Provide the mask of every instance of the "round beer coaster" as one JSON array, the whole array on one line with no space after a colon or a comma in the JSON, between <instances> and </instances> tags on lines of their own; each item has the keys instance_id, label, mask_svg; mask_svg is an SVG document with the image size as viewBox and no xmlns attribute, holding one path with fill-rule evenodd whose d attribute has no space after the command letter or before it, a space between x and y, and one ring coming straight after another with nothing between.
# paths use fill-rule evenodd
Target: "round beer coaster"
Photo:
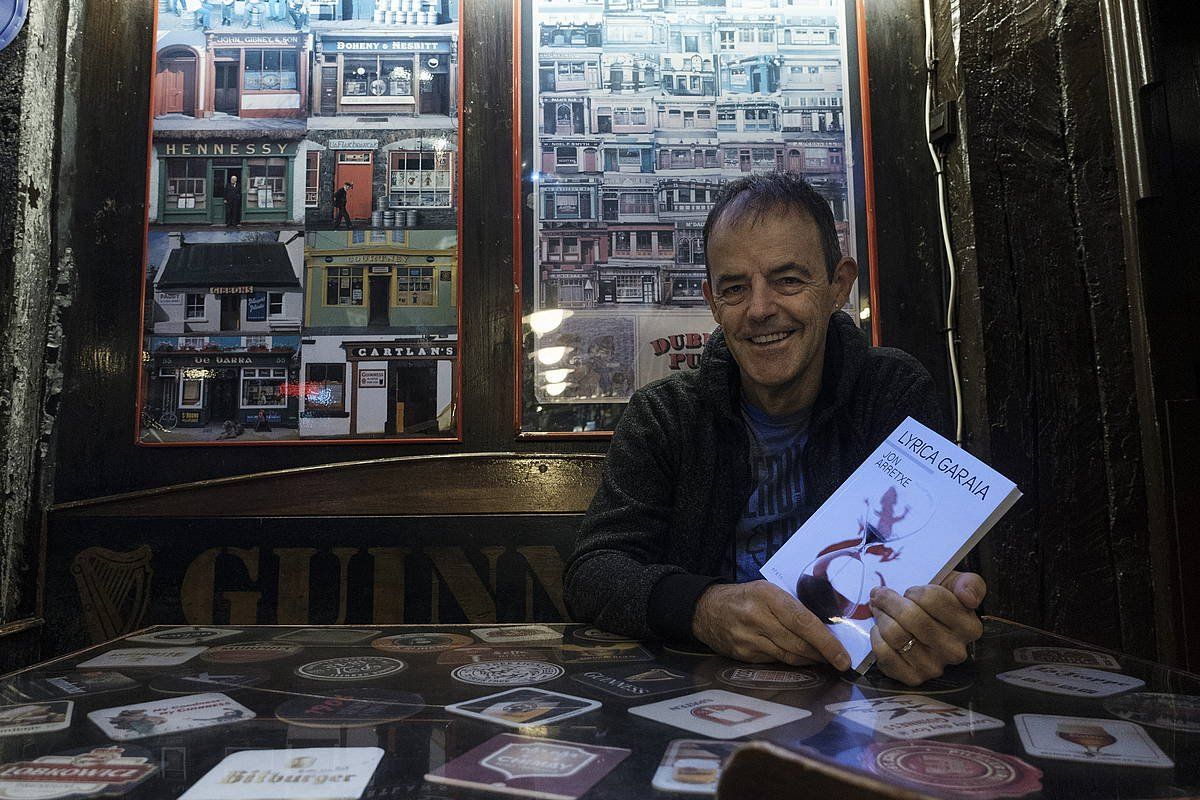
<instances>
[{"instance_id":1,"label":"round beer coaster","mask_svg":"<svg viewBox=\"0 0 1200 800\"><path fill-rule=\"evenodd\" d=\"M291 725L320 728L349 728L364 727L403 720L422 710L425 705L422 697L412 693L379 689L368 689L356 688L344 693L327 697L303 696L292 698L278 707L275 712L278 719Z\"/></svg>"},{"instance_id":2,"label":"round beer coaster","mask_svg":"<svg viewBox=\"0 0 1200 800\"><path fill-rule=\"evenodd\" d=\"M478 685L507 686L522 686L550 681L563 675L565 671L560 665L539 661L491 661L463 665L453 670L451 676L457 681Z\"/></svg>"},{"instance_id":3,"label":"round beer coaster","mask_svg":"<svg viewBox=\"0 0 1200 800\"><path fill-rule=\"evenodd\" d=\"M278 660L299 654L304 649L301 645L264 641L252 641L241 643L222 645L211 647L200 655L201 660L213 663L230 664L264 662Z\"/></svg>"},{"instance_id":4,"label":"round beer coaster","mask_svg":"<svg viewBox=\"0 0 1200 800\"><path fill-rule=\"evenodd\" d=\"M889 781L897 781L921 789L981 800L1008 797L1019 797L1041 789L1042 771L1018 758L972 745L957 745L934 741L911 741L894 743L872 743L865 749L864 764L868 770Z\"/></svg>"},{"instance_id":5,"label":"round beer coaster","mask_svg":"<svg viewBox=\"0 0 1200 800\"><path fill-rule=\"evenodd\" d=\"M932 695L952 693L962 691L974 685L974 679L964 669L951 667L941 677L932 679L920 685L913 687L887 677L876 668L863 675L854 673L853 677L841 676L842 680L863 689L892 694L907 694Z\"/></svg>"},{"instance_id":6,"label":"round beer coaster","mask_svg":"<svg viewBox=\"0 0 1200 800\"><path fill-rule=\"evenodd\" d=\"M296 668L295 673L299 677L323 681L340 681L373 680L398 673L406 668L406 663L398 659L379 656L359 656L328 659L308 663Z\"/></svg>"},{"instance_id":7,"label":"round beer coaster","mask_svg":"<svg viewBox=\"0 0 1200 800\"><path fill-rule=\"evenodd\" d=\"M574 639L586 642L610 643L615 642L638 642L634 638L620 634L609 632L593 626L584 628L572 633Z\"/></svg>"},{"instance_id":8,"label":"round beer coaster","mask_svg":"<svg viewBox=\"0 0 1200 800\"><path fill-rule=\"evenodd\" d=\"M425 653L438 652L474 644L476 640L472 637L460 634L455 634L432 632L402 634L378 638L371 642L372 647L385 652L408 653Z\"/></svg>"},{"instance_id":9,"label":"round beer coaster","mask_svg":"<svg viewBox=\"0 0 1200 800\"><path fill-rule=\"evenodd\" d=\"M719 681L728 685L744 688L771 690L809 689L822 685L827 681L817 671L805 668L757 668L756 667L729 667L721 670L717 675Z\"/></svg>"},{"instance_id":10,"label":"round beer coaster","mask_svg":"<svg viewBox=\"0 0 1200 800\"><path fill-rule=\"evenodd\" d=\"M4 49L18 36L26 21L28 13L28 0L0 0L0 50Z\"/></svg>"},{"instance_id":11,"label":"round beer coaster","mask_svg":"<svg viewBox=\"0 0 1200 800\"><path fill-rule=\"evenodd\" d=\"M1110 713L1119 718L1143 725L1184 733L1200 733L1200 696L1147 692L1138 692L1122 695L1105 700L1104 707Z\"/></svg>"},{"instance_id":12,"label":"round beer coaster","mask_svg":"<svg viewBox=\"0 0 1200 800\"><path fill-rule=\"evenodd\" d=\"M243 669L237 670L221 669L189 671L185 673L160 675L154 678L149 685L152 690L166 694L197 694L209 692L225 692L257 686L270 681L270 675L267 671L258 669Z\"/></svg>"}]
</instances>

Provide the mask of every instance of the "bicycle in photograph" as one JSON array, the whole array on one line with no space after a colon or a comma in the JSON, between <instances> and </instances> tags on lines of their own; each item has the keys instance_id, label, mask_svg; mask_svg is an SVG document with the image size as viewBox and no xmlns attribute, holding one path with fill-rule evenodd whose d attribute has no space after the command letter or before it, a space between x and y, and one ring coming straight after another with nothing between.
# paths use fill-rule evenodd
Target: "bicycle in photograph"
<instances>
[{"instance_id":1,"label":"bicycle in photograph","mask_svg":"<svg viewBox=\"0 0 1200 800\"><path fill-rule=\"evenodd\" d=\"M144 406L141 413L141 421L140 432L143 439L150 437L163 441L158 432L167 433L173 431L178 424L178 416L172 409L163 409L156 414L155 410L148 406Z\"/></svg>"}]
</instances>

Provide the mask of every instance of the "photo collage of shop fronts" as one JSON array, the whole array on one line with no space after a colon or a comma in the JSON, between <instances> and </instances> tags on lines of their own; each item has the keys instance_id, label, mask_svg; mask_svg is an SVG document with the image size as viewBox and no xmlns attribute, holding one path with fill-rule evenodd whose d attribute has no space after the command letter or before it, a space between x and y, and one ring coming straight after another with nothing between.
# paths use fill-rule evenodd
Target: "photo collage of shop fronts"
<instances>
[{"instance_id":1,"label":"photo collage of shop fronts","mask_svg":"<svg viewBox=\"0 0 1200 800\"><path fill-rule=\"evenodd\" d=\"M850 119L846 103L848 29L841 0L535 0L527 44L532 50L524 117L532 136L534 235L524 243L540 325L536 325L534 403L622 403L640 386L679 370L694 369L714 324L700 289L706 273L701 229L722 185L748 174L786 170L803 175L831 205L844 253L854 255L855 232Z\"/></svg>"},{"instance_id":2,"label":"photo collage of shop fronts","mask_svg":"<svg viewBox=\"0 0 1200 800\"><path fill-rule=\"evenodd\" d=\"M145 280L140 441L146 444L440 438L457 437L459 286L459 0L158 0Z\"/></svg>"}]
</instances>

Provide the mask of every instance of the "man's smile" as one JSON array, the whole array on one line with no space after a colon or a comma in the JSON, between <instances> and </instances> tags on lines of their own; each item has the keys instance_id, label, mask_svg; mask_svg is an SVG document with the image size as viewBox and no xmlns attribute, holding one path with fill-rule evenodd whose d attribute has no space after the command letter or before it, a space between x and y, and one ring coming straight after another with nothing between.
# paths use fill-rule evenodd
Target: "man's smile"
<instances>
[{"instance_id":1,"label":"man's smile","mask_svg":"<svg viewBox=\"0 0 1200 800\"><path fill-rule=\"evenodd\" d=\"M789 338L794 332L794 330L787 330L773 333L750 337L747 339L754 344L761 345L771 344Z\"/></svg>"}]
</instances>

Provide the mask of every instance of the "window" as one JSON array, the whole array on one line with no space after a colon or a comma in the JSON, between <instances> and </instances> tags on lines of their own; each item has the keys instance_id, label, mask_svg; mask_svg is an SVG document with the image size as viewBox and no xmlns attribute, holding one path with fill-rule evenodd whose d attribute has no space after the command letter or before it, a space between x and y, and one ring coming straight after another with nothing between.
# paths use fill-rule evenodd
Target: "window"
<instances>
[{"instance_id":1,"label":"window","mask_svg":"<svg viewBox=\"0 0 1200 800\"><path fill-rule=\"evenodd\" d=\"M319 175L320 151L310 150L306 154L305 191L305 206L310 208L319 207Z\"/></svg>"},{"instance_id":2,"label":"window","mask_svg":"<svg viewBox=\"0 0 1200 800\"><path fill-rule=\"evenodd\" d=\"M613 121L615 125L625 126L636 125L645 125L647 120L645 107L638 107L636 108L616 108L614 111L614 117Z\"/></svg>"},{"instance_id":3,"label":"window","mask_svg":"<svg viewBox=\"0 0 1200 800\"><path fill-rule=\"evenodd\" d=\"M295 91L298 85L298 59L296 50L270 49L264 50L247 48L244 52L244 89L249 90L264 90Z\"/></svg>"},{"instance_id":4,"label":"window","mask_svg":"<svg viewBox=\"0 0 1200 800\"><path fill-rule=\"evenodd\" d=\"M626 231L618 231L614 233L613 253L628 254L630 251L630 233Z\"/></svg>"},{"instance_id":5,"label":"window","mask_svg":"<svg viewBox=\"0 0 1200 800\"><path fill-rule=\"evenodd\" d=\"M546 240L547 248L547 259L558 260L561 258L561 240L556 238L551 238Z\"/></svg>"},{"instance_id":6,"label":"window","mask_svg":"<svg viewBox=\"0 0 1200 800\"><path fill-rule=\"evenodd\" d=\"M207 162L202 159L191 159L171 158L166 160L167 167L166 210L201 210L206 208L207 192Z\"/></svg>"},{"instance_id":7,"label":"window","mask_svg":"<svg viewBox=\"0 0 1200 800\"><path fill-rule=\"evenodd\" d=\"M183 408L195 408L203 406L203 379L185 378L180 383L179 407Z\"/></svg>"},{"instance_id":8,"label":"window","mask_svg":"<svg viewBox=\"0 0 1200 800\"><path fill-rule=\"evenodd\" d=\"M567 237L563 239L563 250L565 257L571 260L577 260L580 254L580 246L578 237Z\"/></svg>"},{"instance_id":9,"label":"window","mask_svg":"<svg viewBox=\"0 0 1200 800\"><path fill-rule=\"evenodd\" d=\"M436 294L434 290L434 271L433 267L415 268L401 268L396 269L396 305L401 306L422 306L431 307L436 305Z\"/></svg>"},{"instance_id":10,"label":"window","mask_svg":"<svg viewBox=\"0 0 1200 800\"><path fill-rule=\"evenodd\" d=\"M206 320L205 304L206 294L199 294L187 293L185 300L185 320Z\"/></svg>"},{"instance_id":11,"label":"window","mask_svg":"<svg viewBox=\"0 0 1200 800\"><path fill-rule=\"evenodd\" d=\"M414 102L413 83L413 61L411 57L399 58L388 56L346 58L343 63L342 101L363 104L377 103Z\"/></svg>"},{"instance_id":12,"label":"window","mask_svg":"<svg viewBox=\"0 0 1200 800\"><path fill-rule=\"evenodd\" d=\"M268 316L273 317L283 316L284 311L284 292L268 292L267 298Z\"/></svg>"},{"instance_id":13,"label":"window","mask_svg":"<svg viewBox=\"0 0 1200 800\"><path fill-rule=\"evenodd\" d=\"M252 209L282 209L286 207L286 190L287 160L283 158L271 158L267 159L247 159L247 164L249 175L247 198L248 207Z\"/></svg>"},{"instance_id":14,"label":"window","mask_svg":"<svg viewBox=\"0 0 1200 800\"><path fill-rule=\"evenodd\" d=\"M735 35L734 31L719 31L718 34L719 50L731 50L736 48Z\"/></svg>"},{"instance_id":15,"label":"window","mask_svg":"<svg viewBox=\"0 0 1200 800\"><path fill-rule=\"evenodd\" d=\"M576 80L582 80L585 75L585 64L582 62L557 62L557 73L559 79Z\"/></svg>"},{"instance_id":16,"label":"window","mask_svg":"<svg viewBox=\"0 0 1200 800\"><path fill-rule=\"evenodd\" d=\"M417 151L394 151L389 154L389 203L392 208L450 208L453 203L452 151L446 150L421 150Z\"/></svg>"},{"instance_id":17,"label":"window","mask_svg":"<svg viewBox=\"0 0 1200 800\"><path fill-rule=\"evenodd\" d=\"M654 195L652 191L644 192L624 192L619 195L619 212L623 214L653 214L655 210Z\"/></svg>"},{"instance_id":18,"label":"window","mask_svg":"<svg viewBox=\"0 0 1200 800\"><path fill-rule=\"evenodd\" d=\"M617 162L619 167L623 168L628 167L632 167L640 169L642 164L642 151L635 148L619 148L617 151Z\"/></svg>"},{"instance_id":19,"label":"window","mask_svg":"<svg viewBox=\"0 0 1200 800\"><path fill-rule=\"evenodd\" d=\"M270 345L270 336L245 336L243 339L243 346L247 349L254 348L269 349Z\"/></svg>"},{"instance_id":20,"label":"window","mask_svg":"<svg viewBox=\"0 0 1200 800\"><path fill-rule=\"evenodd\" d=\"M187 350L202 350L208 343L208 337L183 337L180 344L180 348Z\"/></svg>"},{"instance_id":21,"label":"window","mask_svg":"<svg viewBox=\"0 0 1200 800\"><path fill-rule=\"evenodd\" d=\"M650 231L636 231L636 251L638 255L650 255L652 252L652 236Z\"/></svg>"},{"instance_id":22,"label":"window","mask_svg":"<svg viewBox=\"0 0 1200 800\"><path fill-rule=\"evenodd\" d=\"M578 162L578 153L577 148L568 146L560 146L555 148L556 166L577 166Z\"/></svg>"},{"instance_id":23,"label":"window","mask_svg":"<svg viewBox=\"0 0 1200 800\"><path fill-rule=\"evenodd\" d=\"M283 368L243 368L241 382L241 405L245 408L287 408L287 370Z\"/></svg>"},{"instance_id":24,"label":"window","mask_svg":"<svg viewBox=\"0 0 1200 800\"><path fill-rule=\"evenodd\" d=\"M363 267L329 267L326 271L326 305L334 306L341 305L360 306L364 304L363 280Z\"/></svg>"},{"instance_id":25,"label":"window","mask_svg":"<svg viewBox=\"0 0 1200 800\"><path fill-rule=\"evenodd\" d=\"M673 231L660 231L658 235L658 249L660 254L670 256L673 250Z\"/></svg>"},{"instance_id":26,"label":"window","mask_svg":"<svg viewBox=\"0 0 1200 800\"><path fill-rule=\"evenodd\" d=\"M306 365L305 380L305 400L306 410L344 411L345 364L329 363L311 363Z\"/></svg>"},{"instance_id":27,"label":"window","mask_svg":"<svg viewBox=\"0 0 1200 800\"><path fill-rule=\"evenodd\" d=\"M592 217L591 196L586 192L546 192L544 196L544 218L549 219L586 219Z\"/></svg>"},{"instance_id":28,"label":"window","mask_svg":"<svg viewBox=\"0 0 1200 800\"><path fill-rule=\"evenodd\" d=\"M616 279L616 296L618 300L631 300L638 301L642 299L642 279L637 276L618 276Z\"/></svg>"},{"instance_id":29,"label":"window","mask_svg":"<svg viewBox=\"0 0 1200 800\"><path fill-rule=\"evenodd\" d=\"M590 303L593 299L591 289L586 286L586 278L561 278L558 283L558 297L560 304Z\"/></svg>"}]
</instances>

